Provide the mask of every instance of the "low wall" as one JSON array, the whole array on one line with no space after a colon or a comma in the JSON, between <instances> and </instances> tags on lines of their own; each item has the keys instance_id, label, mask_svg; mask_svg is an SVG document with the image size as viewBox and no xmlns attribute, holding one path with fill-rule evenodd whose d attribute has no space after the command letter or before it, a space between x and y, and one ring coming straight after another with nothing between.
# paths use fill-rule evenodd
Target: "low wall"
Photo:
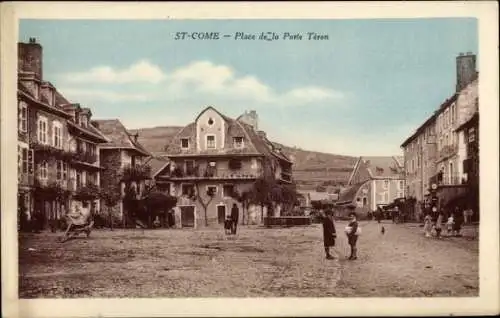
<instances>
[{"instance_id":1,"label":"low wall","mask_svg":"<svg viewBox=\"0 0 500 318\"><path fill-rule=\"evenodd\" d=\"M280 217L265 217L264 220L264 224L266 227L279 226L287 227L296 226L310 225L311 223L311 218L307 216L284 216Z\"/></svg>"}]
</instances>

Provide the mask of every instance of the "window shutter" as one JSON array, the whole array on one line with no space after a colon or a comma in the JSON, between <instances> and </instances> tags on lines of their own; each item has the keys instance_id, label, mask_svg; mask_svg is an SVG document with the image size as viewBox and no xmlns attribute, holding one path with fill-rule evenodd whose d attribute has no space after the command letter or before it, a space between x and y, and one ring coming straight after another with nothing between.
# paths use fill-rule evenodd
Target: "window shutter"
<instances>
[{"instance_id":1,"label":"window shutter","mask_svg":"<svg viewBox=\"0 0 500 318\"><path fill-rule=\"evenodd\" d=\"M32 175L34 172L34 158L33 151L34 150L30 149L28 151L28 173Z\"/></svg>"}]
</instances>

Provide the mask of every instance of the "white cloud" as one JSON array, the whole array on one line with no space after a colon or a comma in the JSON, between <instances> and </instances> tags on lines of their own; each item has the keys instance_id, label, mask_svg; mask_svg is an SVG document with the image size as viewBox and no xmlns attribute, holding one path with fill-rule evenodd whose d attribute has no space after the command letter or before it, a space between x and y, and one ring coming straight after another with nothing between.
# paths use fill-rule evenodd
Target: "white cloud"
<instances>
[{"instance_id":1,"label":"white cloud","mask_svg":"<svg viewBox=\"0 0 500 318\"><path fill-rule=\"evenodd\" d=\"M217 65L207 61L195 61L186 66L177 69L169 76L167 76L167 85L178 90L189 92L195 92L226 97L233 97L249 99L258 102L284 105L307 103L335 99L342 99L343 95L328 88L311 86L307 87L298 87L282 93L277 92L271 87L265 84L256 77L251 75L242 76L238 76L232 68L224 65Z\"/></svg>"},{"instance_id":2,"label":"white cloud","mask_svg":"<svg viewBox=\"0 0 500 318\"><path fill-rule=\"evenodd\" d=\"M156 65L153 64L146 60L142 60L123 70L116 70L109 66L100 66L93 68L86 72L80 72L65 74L64 79L69 82L78 83L109 83L113 84L137 82L144 82L156 84L162 81L165 76L161 69Z\"/></svg>"},{"instance_id":3,"label":"white cloud","mask_svg":"<svg viewBox=\"0 0 500 318\"><path fill-rule=\"evenodd\" d=\"M207 100L223 103L228 100L269 105L285 106L334 101L343 98L343 94L324 87L311 86L297 87L280 93L253 75L239 75L230 67L226 65L218 65L208 61L195 61L187 65L175 69L169 74L164 73L160 67L145 60L142 60L123 70L118 70L108 66L101 66L93 68L87 72L63 74L64 84L101 84L145 83L154 84L147 87L149 99L169 101L186 98L199 100L201 104L205 104ZM121 88L117 86L108 92L100 89L93 94L87 87L86 95L93 95L94 98L101 97L106 100L114 100L121 101L125 100L136 101L144 100L146 93L143 91L138 94L120 94L115 91Z\"/></svg>"}]
</instances>

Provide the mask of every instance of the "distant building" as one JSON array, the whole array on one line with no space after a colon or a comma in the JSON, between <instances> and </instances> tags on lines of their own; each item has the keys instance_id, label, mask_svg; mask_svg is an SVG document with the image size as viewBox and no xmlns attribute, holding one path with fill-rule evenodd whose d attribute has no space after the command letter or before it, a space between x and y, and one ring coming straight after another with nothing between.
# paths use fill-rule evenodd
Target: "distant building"
<instances>
[{"instance_id":1,"label":"distant building","mask_svg":"<svg viewBox=\"0 0 500 318\"><path fill-rule=\"evenodd\" d=\"M406 173L407 195L416 199L416 211L421 217L430 204L430 186L436 183L440 207L445 207L447 203L455 197L463 195L467 190L467 178L463 163L466 158L465 144L463 140L464 134L457 133L457 128L470 119L478 110L478 84L476 68L476 56L470 53L459 55L456 60L457 77L456 92L449 98L409 137L401 145L404 151Z\"/></svg>"},{"instance_id":2,"label":"distant building","mask_svg":"<svg viewBox=\"0 0 500 318\"><path fill-rule=\"evenodd\" d=\"M341 210L340 214L345 214L350 211L354 211L362 216L390 204L396 199L404 197L404 170L402 157L382 157L360 157L357 162L350 176L347 187L340 194L336 207Z\"/></svg>"},{"instance_id":3,"label":"distant building","mask_svg":"<svg viewBox=\"0 0 500 318\"><path fill-rule=\"evenodd\" d=\"M275 206L273 211L261 210L259 206L251 205L245 216L239 198L245 191L249 190L258 178L266 176L281 183L292 184L292 162L268 140L264 132L256 130L257 122L252 125L227 117L212 107L207 107L196 117L194 121L186 126L177 134L166 148L166 153L169 161L155 176L155 183L158 188L178 198L176 210L176 226L191 227L221 224L235 203L239 208L240 214L239 222L260 223L267 214L279 215L281 206Z\"/></svg>"},{"instance_id":4,"label":"distant building","mask_svg":"<svg viewBox=\"0 0 500 318\"><path fill-rule=\"evenodd\" d=\"M126 187L130 186L136 197L139 198L144 194L146 187L146 181L150 179L150 167L144 163L151 155L137 140L139 134L131 135L128 131L118 119L111 119L109 120L95 120L91 123L96 127L107 137L108 142L101 145L100 150L101 163L103 168L100 180L101 187L107 191L112 191L119 194L120 199L114 206L108 207L102 199L101 206L106 209L110 209L116 220L120 222L125 226L134 226L132 220L131 211L127 211L124 201L127 191Z\"/></svg>"}]
</instances>

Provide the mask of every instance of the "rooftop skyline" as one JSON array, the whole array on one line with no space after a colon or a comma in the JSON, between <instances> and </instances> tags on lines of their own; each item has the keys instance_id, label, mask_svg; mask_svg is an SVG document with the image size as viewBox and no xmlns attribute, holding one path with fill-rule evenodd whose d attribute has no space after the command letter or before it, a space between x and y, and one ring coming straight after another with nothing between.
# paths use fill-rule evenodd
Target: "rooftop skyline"
<instances>
[{"instance_id":1,"label":"rooftop skyline","mask_svg":"<svg viewBox=\"0 0 500 318\"><path fill-rule=\"evenodd\" d=\"M459 53L472 52L477 54L477 23L475 19L459 18L438 19L352 20L182 20L157 21L21 20L19 41L26 42L33 36L43 47L44 54L43 67L44 79L53 83L67 99L92 109L94 119L119 118L128 129L162 126L183 126L193 121L200 111L210 105L232 118L236 118L247 110L256 110L259 115L259 129L265 130L270 140L309 150L356 156L389 156L401 154L400 144L456 90L455 59ZM209 32L258 34L269 31L280 34L300 32L307 37L307 31L329 36L327 40L279 40L273 41L241 40L175 40L175 32Z\"/></svg>"}]
</instances>

